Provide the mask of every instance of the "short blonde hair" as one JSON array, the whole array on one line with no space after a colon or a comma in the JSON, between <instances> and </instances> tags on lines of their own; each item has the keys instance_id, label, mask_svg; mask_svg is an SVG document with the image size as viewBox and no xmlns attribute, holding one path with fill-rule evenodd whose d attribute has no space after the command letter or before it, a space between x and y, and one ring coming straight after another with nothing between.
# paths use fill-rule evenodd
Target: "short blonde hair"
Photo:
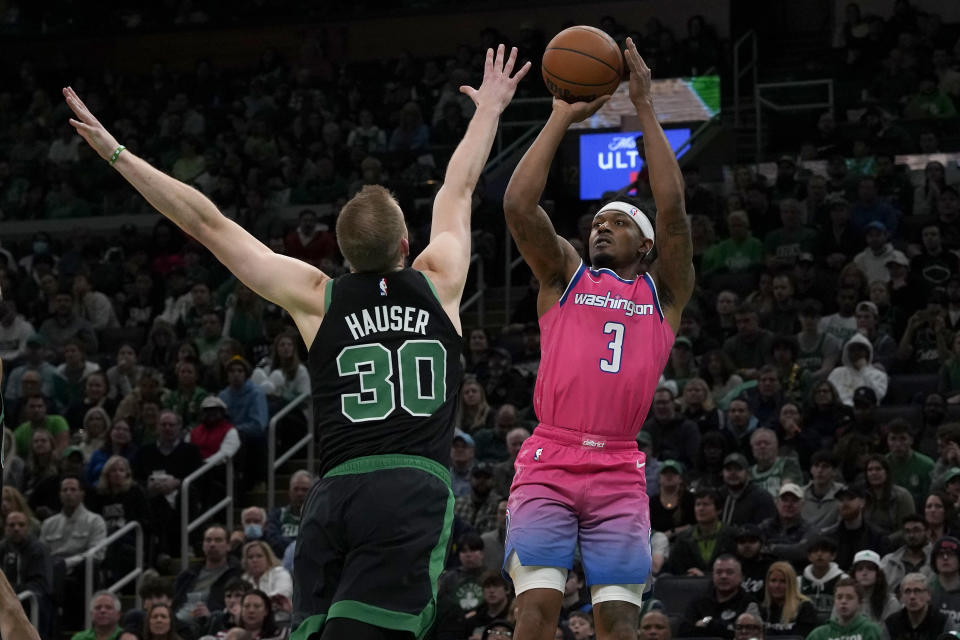
<instances>
[{"instance_id":1,"label":"short blonde hair","mask_svg":"<svg viewBox=\"0 0 960 640\"><path fill-rule=\"evenodd\" d=\"M353 270L360 273L385 273L395 268L400 259L400 243L407 233L402 213L393 194L384 187L377 185L366 185L342 207L336 222L336 235L339 248Z\"/></svg>"},{"instance_id":2,"label":"short blonde hair","mask_svg":"<svg viewBox=\"0 0 960 640\"><path fill-rule=\"evenodd\" d=\"M102 494L117 493L123 492L128 490L132 483L132 469L130 463L125 457L118 455L113 455L107 460L102 469L96 487L97 491ZM127 472L127 477L118 488L110 486L109 473L113 467L119 465L125 465Z\"/></svg>"},{"instance_id":3,"label":"short blonde hair","mask_svg":"<svg viewBox=\"0 0 960 640\"><path fill-rule=\"evenodd\" d=\"M244 570L248 572L246 564L246 557L248 550L254 547L259 547L266 557L268 566L268 570L281 564L279 560L272 550L269 544L261 540L255 540L245 544L243 548L242 556L242 562Z\"/></svg>"}]
</instances>

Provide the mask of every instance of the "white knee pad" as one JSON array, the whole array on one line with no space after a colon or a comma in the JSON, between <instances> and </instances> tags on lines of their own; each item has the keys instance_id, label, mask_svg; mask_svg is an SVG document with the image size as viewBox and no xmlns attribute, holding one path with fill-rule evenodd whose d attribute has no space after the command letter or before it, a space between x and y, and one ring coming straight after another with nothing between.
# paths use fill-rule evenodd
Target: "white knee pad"
<instances>
[{"instance_id":1,"label":"white knee pad","mask_svg":"<svg viewBox=\"0 0 960 640\"><path fill-rule=\"evenodd\" d=\"M519 594L529 590L539 588L552 589L564 593L568 570L564 568L537 566L522 566L515 550L511 551L507 564L507 570L513 582L515 594Z\"/></svg>"},{"instance_id":2,"label":"white knee pad","mask_svg":"<svg viewBox=\"0 0 960 640\"><path fill-rule=\"evenodd\" d=\"M627 602L635 605L639 607L642 606L642 597L645 585L643 584L628 584L624 585L595 585L591 586L591 601L594 606L601 602L614 601Z\"/></svg>"}]
</instances>

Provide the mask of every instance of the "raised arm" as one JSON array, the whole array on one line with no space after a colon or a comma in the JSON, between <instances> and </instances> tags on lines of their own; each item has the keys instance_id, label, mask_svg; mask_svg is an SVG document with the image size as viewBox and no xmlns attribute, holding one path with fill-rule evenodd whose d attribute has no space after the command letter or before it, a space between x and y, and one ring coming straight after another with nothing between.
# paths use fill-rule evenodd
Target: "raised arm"
<instances>
[{"instance_id":1,"label":"raised arm","mask_svg":"<svg viewBox=\"0 0 960 640\"><path fill-rule=\"evenodd\" d=\"M70 119L70 123L104 160L111 160L114 167L154 208L208 248L236 277L262 297L286 309L294 319L307 345L311 345L323 315L323 286L329 277L313 266L299 260L275 253L234 222L223 216L213 203L197 190L161 172L127 149L118 154L119 143L93 115L71 88L65 88L62 93L77 119Z\"/></svg>"},{"instance_id":2,"label":"raised arm","mask_svg":"<svg viewBox=\"0 0 960 640\"><path fill-rule=\"evenodd\" d=\"M551 114L543 129L519 162L512 175L504 196L503 206L507 225L520 252L541 285L538 300L538 310L541 315L559 299L580 262L580 258L569 242L557 234L548 215L539 204L548 177L549 169L561 141L570 125L588 117L607 101L608 97L604 96L590 103L581 102L570 104L555 98Z\"/></svg>"},{"instance_id":3,"label":"raised arm","mask_svg":"<svg viewBox=\"0 0 960 640\"><path fill-rule=\"evenodd\" d=\"M674 153L656 117L650 92L651 72L639 54L632 40L628 38L625 54L630 73L629 94L640 121L652 192L657 206L656 229L657 258L652 268L652 272L665 318L676 331L684 307L691 297L694 286L693 248L689 223L684 204L684 186L681 172Z\"/></svg>"},{"instance_id":4,"label":"raised arm","mask_svg":"<svg viewBox=\"0 0 960 640\"><path fill-rule=\"evenodd\" d=\"M476 109L463 138L453 153L448 164L444 183L438 192L434 202L430 243L413 263L413 267L425 271L434 284L444 307L459 328L459 305L469 267L471 236L470 223L472 194L490 153L501 114L512 98L518 83L526 74L530 67L529 61L511 77L517 54L516 48L512 48L509 57L505 57L505 46L500 44L495 54L491 48L487 52L482 83L479 89L463 85L459 90L474 101Z\"/></svg>"}]
</instances>

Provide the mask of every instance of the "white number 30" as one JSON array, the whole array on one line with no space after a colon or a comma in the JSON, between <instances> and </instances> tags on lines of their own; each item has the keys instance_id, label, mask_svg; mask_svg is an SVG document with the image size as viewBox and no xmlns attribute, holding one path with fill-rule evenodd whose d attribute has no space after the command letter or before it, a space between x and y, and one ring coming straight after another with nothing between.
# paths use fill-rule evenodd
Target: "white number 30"
<instances>
[{"instance_id":1,"label":"white number 30","mask_svg":"<svg viewBox=\"0 0 960 640\"><path fill-rule=\"evenodd\" d=\"M612 356L609 360L603 359L600 360L600 369L605 372L616 373L620 371L624 331L625 328L623 324L615 322L608 322L604 324L603 334L613 334L613 339L609 342L607 346L612 352Z\"/></svg>"}]
</instances>

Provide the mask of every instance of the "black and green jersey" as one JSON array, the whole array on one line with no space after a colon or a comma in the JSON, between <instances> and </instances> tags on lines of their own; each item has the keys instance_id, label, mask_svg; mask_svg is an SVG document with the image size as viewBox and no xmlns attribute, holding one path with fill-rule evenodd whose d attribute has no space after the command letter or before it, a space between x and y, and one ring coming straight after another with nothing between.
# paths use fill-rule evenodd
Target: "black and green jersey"
<instances>
[{"instance_id":1,"label":"black and green jersey","mask_svg":"<svg viewBox=\"0 0 960 640\"><path fill-rule=\"evenodd\" d=\"M408 268L385 274L346 274L328 283L325 293L327 309L308 356L318 436L321 475L345 461L364 456L388 454L406 454L427 457L449 467L449 454L462 374L461 355L463 341L439 301L431 283L420 271Z\"/></svg>"}]
</instances>

